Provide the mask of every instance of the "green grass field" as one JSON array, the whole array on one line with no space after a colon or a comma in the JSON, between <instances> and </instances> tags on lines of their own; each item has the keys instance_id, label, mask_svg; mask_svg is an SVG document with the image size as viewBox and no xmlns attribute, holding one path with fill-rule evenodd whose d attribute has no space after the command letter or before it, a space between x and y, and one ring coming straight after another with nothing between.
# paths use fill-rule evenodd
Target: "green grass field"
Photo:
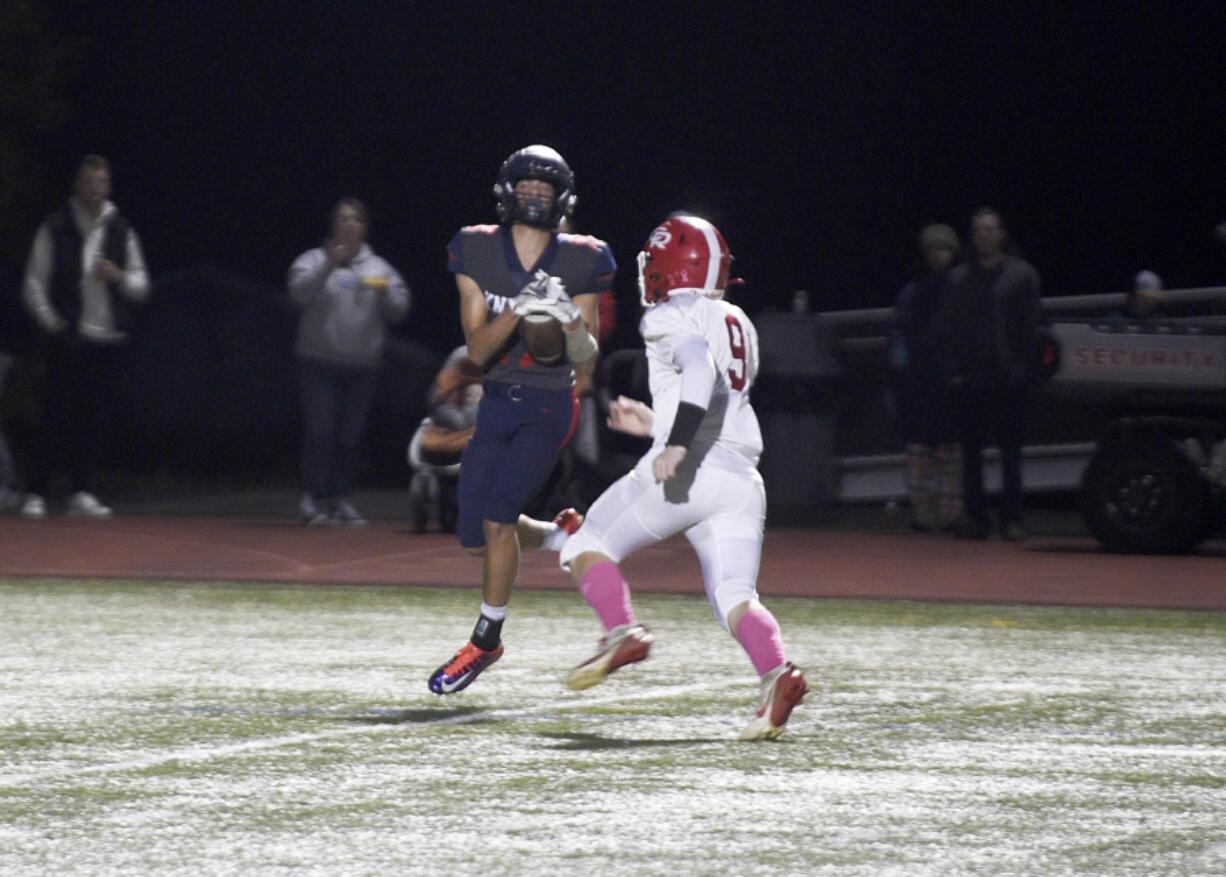
<instances>
[{"instance_id":1,"label":"green grass field","mask_svg":"<svg viewBox=\"0 0 1226 877\"><path fill-rule=\"evenodd\" d=\"M1226 862L1226 613L1089 610L854 601L773 600L792 656L814 689L779 742L737 742L758 691L749 663L699 597L636 597L639 616L658 636L652 658L583 693L562 686L563 671L588 655L600 631L578 594L522 592L514 599L503 660L467 691L444 700L427 692L424 679L468 634L477 604L474 592L438 590L0 579L0 873L5 875L762 874L867 875L1222 875Z\"/></svg>"}]
</instances>

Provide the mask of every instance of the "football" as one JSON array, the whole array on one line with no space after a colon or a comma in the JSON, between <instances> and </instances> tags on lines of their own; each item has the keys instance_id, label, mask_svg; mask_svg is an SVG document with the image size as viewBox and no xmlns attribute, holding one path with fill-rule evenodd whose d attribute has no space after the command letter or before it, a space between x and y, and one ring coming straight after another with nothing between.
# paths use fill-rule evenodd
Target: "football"
<instances>
[{"instance_id":1,"label":"football","mask_svg":"<svg viewBox=\"0 0 1226 877\"><path fill-rule=\"evenodd\" d=\"M551 316L544 314L528 314L520 318L518 326L519 335L529 353L538 363L546 365L553 364L561 360L565 350L565 335L560 322Z\"/></svg>"}]
</instances>

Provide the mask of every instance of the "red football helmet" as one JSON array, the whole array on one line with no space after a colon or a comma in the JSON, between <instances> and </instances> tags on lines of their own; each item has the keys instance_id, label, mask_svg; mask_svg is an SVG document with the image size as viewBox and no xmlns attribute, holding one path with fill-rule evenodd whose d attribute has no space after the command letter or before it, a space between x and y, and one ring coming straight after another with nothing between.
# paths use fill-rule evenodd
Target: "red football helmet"
<instances>
[{"instance_id":1,"label":"red football helmet","mask_svg":"<svg viewBox=\"0 0 1226 877\"><path fill-rule=\"evenodd\" d=\"M702 218L687 214L673 214L655 229L638 256L639 285L641 300L645 307L665 300L674 292L698 293L714 298L721 298L729 282L729 274L732 257L726 242L717 228Z\"/></svg>"}]
</instances>

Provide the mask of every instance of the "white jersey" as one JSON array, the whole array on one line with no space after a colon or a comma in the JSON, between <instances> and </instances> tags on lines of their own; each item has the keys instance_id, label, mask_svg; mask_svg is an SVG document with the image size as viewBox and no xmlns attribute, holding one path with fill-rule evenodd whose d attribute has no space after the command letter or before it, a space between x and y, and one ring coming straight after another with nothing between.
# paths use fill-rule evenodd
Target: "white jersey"
<instances>
[{"instance_id":1,"label":"white jersey","mask_svg":"<svg viewBox=\"0 0 1226 877\"><path fill-rule=\"evenodd\" d=\"M649 369L649 383L655 415L653 429L654 451L661 449L670 433L680 401L681 371L675 361L675 350L694 338L704 339L714 362L716 378L711 400L691 448L692 453L707 445L737 454L756 466L762 450L762 438L757 418L749 400L749 392L759 369L759 349L756 329L743 310L731 303L697 294L677 294L647 309L641 319L640 330L645 342Z\"/></svg>"}]
</instances>

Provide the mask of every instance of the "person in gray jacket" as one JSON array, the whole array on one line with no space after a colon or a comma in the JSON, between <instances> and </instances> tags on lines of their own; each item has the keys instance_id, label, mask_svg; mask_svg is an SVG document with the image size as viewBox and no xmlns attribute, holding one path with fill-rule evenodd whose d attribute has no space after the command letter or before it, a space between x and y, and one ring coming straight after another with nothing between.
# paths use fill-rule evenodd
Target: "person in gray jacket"
<instances>
[{"instance_id":1,"label":"person in gray jacket","mask_svg":"<svg viewBox=\"0 0 1226 877\"><path fill-rule=\"evenodd\" d=\"M300 458L301 495L298 513L304 525L360 526L367 523L348 498L356 477L360 444L374 393L388 326L402 319L409 310L410 292L400 274L365 243L370 223L365 206L356 198L344 197L337 202L331 213L330 235L323 246L303 252L289 269L288 286L291 301L300 312L295 350L299 365L299 383L303 431Z\"/></svg>"}]
</instances>

